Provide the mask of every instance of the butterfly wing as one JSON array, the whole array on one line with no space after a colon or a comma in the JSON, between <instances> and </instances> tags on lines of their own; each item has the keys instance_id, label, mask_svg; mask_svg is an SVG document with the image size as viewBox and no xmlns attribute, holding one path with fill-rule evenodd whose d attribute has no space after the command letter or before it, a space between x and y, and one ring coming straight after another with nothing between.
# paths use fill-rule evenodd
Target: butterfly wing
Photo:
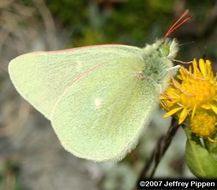
<instances>
[{"instance_id":1,"label":"butterfly wing","mask_svg":"<svg viewBox=\"0 0 217 190\"><path fill-rule=\"evenodd\" d=\"M111 46L100 46L83 48L74 50L53 52L42 52L26 54L12 60L9 66L9 71L12 81L20 94L49 119L50 119L56 133L65 149L77 156L83 158L99 161L122 158L135 145L143 127L149 121L151 114L157 103L158 95L153 84L144 79L139 76L145 67L142 49L130 46L115 45Z\"/></svg>"}]
</instances>

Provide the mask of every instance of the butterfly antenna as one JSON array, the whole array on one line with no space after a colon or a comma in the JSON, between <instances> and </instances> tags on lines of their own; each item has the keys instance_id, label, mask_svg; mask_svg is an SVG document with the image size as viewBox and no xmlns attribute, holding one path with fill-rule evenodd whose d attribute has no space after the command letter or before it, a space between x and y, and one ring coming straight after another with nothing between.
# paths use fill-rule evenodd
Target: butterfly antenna
<instances>
[{"instance_id":1,"label":"butterfly antenna","mask_svg":"<svg viewBox=\"0 0 217 190\"><path fill-rule=\"evenodd\" d=\"M177 45L180 47L188 45L193 44L196 42L194 41L188 41L190 42L180 43Z\"/></svg>"},{"instance_id":2,"label":"butterfly antenna","mask_svg":"<svg viewBox=\"0 0 217 190\"><path fill-rule=\"evenodd\" d=\"M174 22L176 23L172 24L172 25L165 34L164 37L164 38L168 37L175 31L179 28L185 23L191 19L192 17L189 12L189 10L185 10L183 14L177 19L178 20Z\"/></svg>"}]
</instances>

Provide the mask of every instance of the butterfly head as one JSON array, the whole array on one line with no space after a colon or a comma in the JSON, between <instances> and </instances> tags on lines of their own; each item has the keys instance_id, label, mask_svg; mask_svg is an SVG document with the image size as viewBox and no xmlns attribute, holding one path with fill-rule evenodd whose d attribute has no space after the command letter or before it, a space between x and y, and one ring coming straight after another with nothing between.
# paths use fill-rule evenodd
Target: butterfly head
<instances>
[{"instance_id":1,"label":"butterfly head","mask_svg":"<svg viewBox=\"0 0 217 190\"><path fill-rule=\"evenodd\" d=\"M164 56L171 60L175 58L178 52L178 44L176 40L174 39L165 38L165 39L159 41L159 47L157 48L160 52L162 55L163 56Z\"/></svg>"},{"instance_id":2,"label":"butterfly head","mask_svg":"<svg viewBox=\"0 0 217 190\"><path fill-rule=\"evenodd\" d=\"M176 56L178 52L178 42L174 39L165 38L158 40L154 43L150 45L145 45L147 46L143 49L144 55L143 53L144 65L145 63L143 73L145 77L143 78L147 78L150 79L150 82L154 82L155 87L160 86L160 91L163 91L166 87L170 78L171 74L168 72L173 66L173 60Z\"/></svg>"}]
</instances>

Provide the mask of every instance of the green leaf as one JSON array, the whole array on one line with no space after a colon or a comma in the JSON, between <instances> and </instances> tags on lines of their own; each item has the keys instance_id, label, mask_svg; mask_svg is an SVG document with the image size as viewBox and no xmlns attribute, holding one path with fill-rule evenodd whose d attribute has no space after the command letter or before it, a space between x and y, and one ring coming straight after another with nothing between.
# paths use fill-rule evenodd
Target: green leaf
<instances>
[{"instance_id":1,"label":"green leaf","mask_svg":"<svg viewBox=\"0 0 217 190\"><path fill-rule=\"evenodd\" d=\"M213 156L216 160L217 158L217 143L211 142L211 141L207 139L205 142L206 146L208 150ZM217 134L216 134L211 138L215 140L217 139Z\"/></svg>"},{"instance_id":2,"label":"green leaf","mask_svg":"<svg viewBox=\"0 0 217 190\"><path fill-rule=\"evenodd\" d=\"M212 178L217 177L217 161L213 156L212 154L208 152L205 148L198 144L194 141L190 139L188 139L186 145L185 156L186 162L192 173L196 176L200 178Z\"/></svg>"}]
</instances>

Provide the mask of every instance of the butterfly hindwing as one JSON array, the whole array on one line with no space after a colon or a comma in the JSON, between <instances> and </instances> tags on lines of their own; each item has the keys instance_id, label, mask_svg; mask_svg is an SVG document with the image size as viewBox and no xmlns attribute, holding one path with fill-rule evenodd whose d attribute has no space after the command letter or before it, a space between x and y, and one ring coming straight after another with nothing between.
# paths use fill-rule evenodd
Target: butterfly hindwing
<instances>
[{"instance_id":1,"label":"butterfly hindwing","mask_svg":"<svg viewBox=\"0 0 217 190\"><path fill-rule=\"evenodd\" d=\"M57 102L52 112L51 121L55 131L65 149L77 156L83 158L99 161L114 159L120 159L136 145L140 133L143 128L149 121L153 110L157 104L158 97L156 94L155 87L148 80L140 78L139 74L144 68L144 62L140 56L136 55L134 56L129 54L124 56L117 56L114 61L97 62L99 65L83 75L73 82L71 86L67 88Z\"/></svg>"}]
</instances>

